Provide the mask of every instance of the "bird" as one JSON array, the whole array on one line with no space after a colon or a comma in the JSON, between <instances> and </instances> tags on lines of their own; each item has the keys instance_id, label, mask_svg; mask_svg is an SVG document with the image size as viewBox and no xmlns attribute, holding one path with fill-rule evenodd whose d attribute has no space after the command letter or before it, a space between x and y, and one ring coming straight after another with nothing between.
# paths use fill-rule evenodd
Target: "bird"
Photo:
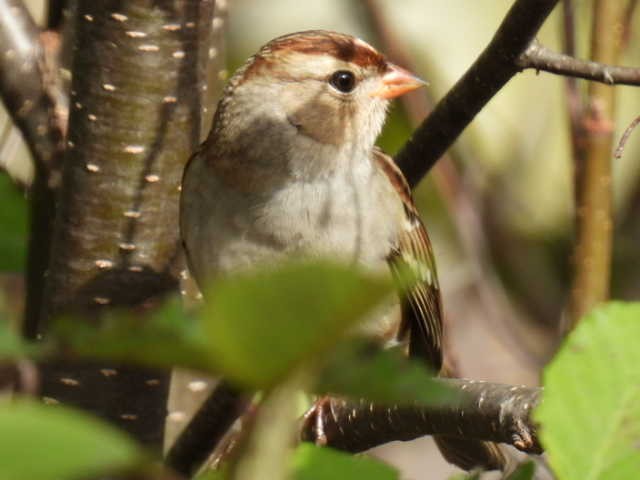
<instances>
[{"instance_id":1,"label":"bird","mask_svg":"<svg viewBox=\"0 0 640 480\"><path fill-rule=\"evenodd\" d=\"M392 159L375 146L392 99L421 87L426 83L409 71L387 60L384 55L360 38L331 31L313 30L284 35L268 42L231 76L220 98L209 135L188 162L183 176L180 205L180 229L189 268L199 286L214 277L301 255L342 260L399 277L407 267L419 277L412 287L400 295L395 314L385 314L367 330L386 342L393 341L406 345L409 356L419 359L436 372L442 372L443 308L434 257L429 237L415 205L407 181ZM448 437L435 438L446 459L464 468L500 468L503 458L494 444Z\"/></svg>"}]
</instances>

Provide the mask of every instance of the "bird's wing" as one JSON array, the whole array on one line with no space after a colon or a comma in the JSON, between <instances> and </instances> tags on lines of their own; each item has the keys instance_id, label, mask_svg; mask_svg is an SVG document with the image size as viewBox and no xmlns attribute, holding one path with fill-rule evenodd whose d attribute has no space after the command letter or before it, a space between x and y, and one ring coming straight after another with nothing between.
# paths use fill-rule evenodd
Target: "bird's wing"
<instances>
[{"instance_id":1,"label":"bird's wing","mask_svg":"<svg viewBox=\"0 0 640 480\"><path fill-rule=\"evenodd\" d=\"M409 335L409 351L411 356L424 359L438 373L442 366L442 305L434 258L429 237L416 209L409 187L402 173L391 158L376 148L373 156L377 165L387 177L402 200L407 219L387 258L390 268L400 287L402 317L399 335L403 337Z\"/></svg>"}]
</instances>

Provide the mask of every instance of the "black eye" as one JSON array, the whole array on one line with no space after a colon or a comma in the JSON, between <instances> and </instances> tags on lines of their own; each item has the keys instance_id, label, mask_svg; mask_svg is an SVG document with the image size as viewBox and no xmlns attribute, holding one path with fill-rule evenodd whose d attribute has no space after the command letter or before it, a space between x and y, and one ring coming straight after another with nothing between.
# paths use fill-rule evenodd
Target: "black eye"
<instances>
[{"instance_id":1,"label":"black eye","mask_svg":"<svg viewBox=\"0 0 640 480\"><path fill-rule=\"evenodd\" d=\"M356 82L355 76L352 72L345 70L340 70L333 73L329 79L329 83L335 88L341 92L346 93L350 92L354 89Z\"/></svg>"}]
</instances>

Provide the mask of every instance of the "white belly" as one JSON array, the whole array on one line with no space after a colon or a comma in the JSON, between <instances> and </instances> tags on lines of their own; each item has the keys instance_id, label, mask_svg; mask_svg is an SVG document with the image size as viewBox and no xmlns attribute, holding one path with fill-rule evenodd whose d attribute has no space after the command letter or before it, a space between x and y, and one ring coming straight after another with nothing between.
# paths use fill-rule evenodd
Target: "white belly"
<instances>
[{"instance_id":1,"label":"white belly","mask_svg":"<svg viewBox=\"0 0 640 480\"><path fill-rule=\"evenodd\" d=\"M298 254L314 257L324 257L358 263L374 269L386 269L386 259L403 217L401 201L389 201L390 186L380 173L371 168L363 172L348 173L328 179L311 182L289 182L287 186L260 196L250 196L225 186L211 177L211 172L202 166L193 165L185 182L195 182L185 187L197 192L190 200L183 199L182 214L183 235L189 255L192 270L199 282L209 277Z\"/></svg>"}]
</instances>

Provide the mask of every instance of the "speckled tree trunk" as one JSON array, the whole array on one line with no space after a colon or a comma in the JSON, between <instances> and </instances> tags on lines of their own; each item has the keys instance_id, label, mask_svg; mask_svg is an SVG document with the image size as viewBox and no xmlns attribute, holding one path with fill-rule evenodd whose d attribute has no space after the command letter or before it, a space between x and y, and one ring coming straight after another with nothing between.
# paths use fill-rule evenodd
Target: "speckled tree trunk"
<instances>
[{"instance_id":1,"label":"speckled tree trunk","mask_svg":"<svg viewBox=\"0 0 640 480\"><path fill-rule=\"evenodd\" d=\"M145 307L161 296L176 289L181 265L178 225L178 198L182 168L200 139L202 98L206 83L206 70L213 0L103 0L94 2L80 2L76 16L69 127L62 188L57 214L40 329L44 332L51 317L62 312L80 312L79 321L85 321L107 309L115 307ZM101 364L78 366L48 366L43 383L43 395L51 400L79 405L113 421L145 442L159 445L162 438L169 373Z\"/></svg>"}]
</instances>

